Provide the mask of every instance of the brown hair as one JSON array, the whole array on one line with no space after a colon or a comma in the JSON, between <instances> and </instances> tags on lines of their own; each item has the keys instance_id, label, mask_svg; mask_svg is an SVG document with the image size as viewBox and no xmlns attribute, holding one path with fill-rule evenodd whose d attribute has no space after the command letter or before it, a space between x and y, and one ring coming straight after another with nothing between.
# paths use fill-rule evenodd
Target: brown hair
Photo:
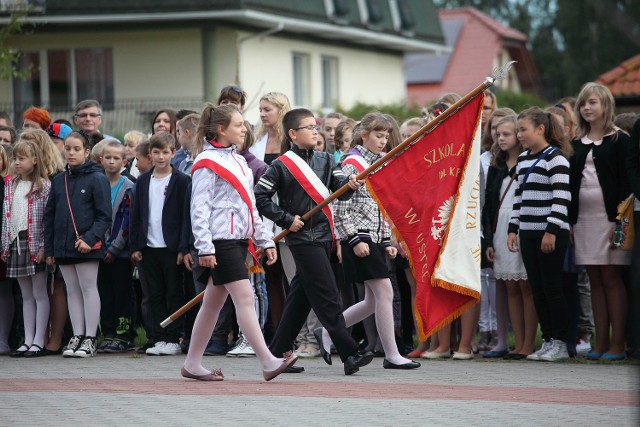
<instances>
[{"instance_id":1,"label":"brown hair","mask_svg":"<svg viewBox=\"0 0 640 427\"><path fill-rule=\"evenodd\" d=\"M571 113L570 113L563 107L556 106L552 106L545 109L545 111L558 116L562 117L565 126L568 130L568 137L570 141L574 139L575 135L574 131L574 127Z\"/></svg>"},{"instance_id":2,"label":"brown hair","mask_svg":"<svg viewBox=\"0 0 640 427\"><path fill-rule=\"evenodd\" d=\"M168 108L163 108L165 109L158 110L154 116L151 122L151 131L154 135L154 125L156 120L160 114L165 113L169 116L170 122L170 128L169 133L175 137L176 125L176 116L177 112L175 110Z\"/></svg>"},{"instance_id":3,"label":"brown hair","mask_svg":"<svg viewBox=\"0 0 640 427\"><path fill-rule=\"evenodd\" d=\"M498 144L496 140L491 147L491 166L502 167L506 164L507 158L507 152L502 150ZM517 139L517 118L515 114L505 116L499 119L497 123L496 128L504 124L509 123L513 125L514 136L520 147L520 152L523 152L523 147Z\"/></svg>"},{"instance_id":4,"label":"brown hair","mask_svg":"<svg viewBox=\"0 0 640 427\"><path fill-rule=\"evenodd\" d=\"M208 102L205 106L201 114L199 123L192 148L192 156L194 157L203 151L204 144L205 140L217 141L219 127L226 129L229 125L234 112L240 114L238 107L234 104L229 104L221 106L216 106Z\"/></svg>"},{"instance_id":5,"label":"brown hair","mask_svg":"<svg viewBox=\"0 0 640 427\"><path fill-rule=\"evenodd\" d=\"M363 144L362 134L366 132L367 133L378 131L387 131L391 134L393 126L393 120L390 120L390 116L384 114L379 112L371 112L373 113L368 113L363 117L358 126L358 132L354 130L350 147Z\"/></svg>"},{"instance_id":6,"label":"brown hair","mask_svg":"<svg viewBox=\"0 0 640 427\"><path fill-rule=\"evenodd\" d=\"M138 144L135 149L137 154L138 153L144 156L144 157L148 157L150 154L150 144L149 140L144 140Z\"/></svg>"},{"instance_id":7,"label":"brown hair","mask_svg":"<svg viewBox=\"0 0 640 427\"><path fill-rule=\"evenodd\" d=\"M217 102L218 105L220 105L222 101L227 100L235 104L240 105L241 108L244 108L246 101L247 97L247 93L241 88L237 86L225 86L220 92Z\"/></svg>"},{"instance_id":8,"label":"brown hair","mask_svg":"<svg viewBox=\"0 0 640 427\"><path fill-rule=\"evenodd\" d=\"M0 125L0 131L6 131L10 133L11 143L11 145L15 143L17 136L16 130L14 128L7 126Z\"/></svg>"},{"instance_id":9,"label":"brown hair","mask_svg":"<svg viewBox=\"0 0 640 427\"><path fill-rule=\"evenodd\" d=\"M169 132L162 131L152 135L149 140L150 146L150 152L155 148L162 150L166 149L175 150L176 148L176 144L175 137Z\"/></svg>"},{"instance_id":10,"label":"brown hair","mask_svg":"<svg viewBox=\"0 0 640 427\"><path fill-rule=\"evenodd\" d=\"M255 136L252 127L251 123L245 120L244 124L246 129L245 139L242 152L249 150L247 149L251 148L255 143Z\"/></svg>"},{"instance_id":11,"label":"brown hair","mask_svg":"<svg viewBox=\"0 0 640 427\"><path fill-rule=\"evenodd\" d=\"M565 135L557 119L553 114L544 111L537 107L532 107L521 112L517 117L518 120L525 119L531 121L534 127L543 126L544 128L544 139L551 145L558 147L566 156L570 156L573 152L571 143Z\"/></svg>"},{"instance_id":12,"label":"brown hair","mask_svg":"<svg viewBox=\"0 0 640 427\"><path fill-rule=\"evenodd\" d=\"M510 108L495 108L486 123L482 134L481 146L484 151L489 151L494 143L491 136L491 124L495 118L500 118L504 117L508 115L516 115L515 111Z\"/></svg>"},{"instance_id":13,"label":"brown hair","mask_svg":"<svg viewBox=\"0 0 640 427\"><path fill-rule=\"evenodd\" d=\"M336 147L342 146L346 141L343 139L348 130L353 130L356 124L356 121L348 117L344 117L337 126L335 130L334 140ZM325 142L325 149L326 147L326 140Z\"/></svg>"}]
</instances>

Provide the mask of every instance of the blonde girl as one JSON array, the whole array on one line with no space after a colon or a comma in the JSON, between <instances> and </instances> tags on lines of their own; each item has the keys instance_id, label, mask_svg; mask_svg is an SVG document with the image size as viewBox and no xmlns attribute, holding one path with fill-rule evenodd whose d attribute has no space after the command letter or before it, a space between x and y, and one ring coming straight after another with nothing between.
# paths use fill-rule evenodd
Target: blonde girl
<instances>
[{"instance_id":1,"label":"blonde girl","mask_svg":"<svg viewBox=\"0 0 640 427\"><path fill-rule=\"evenodd\" d=\"M277 92L270 92L261 97L259 104L260 124L256 133L256 143L250 150L258 159L263 161L268 164L280 155L282 142L284 138L284 133L282 124L282 120L284 116L291 108L288 98L284 94Z\"/></svg>"},{"instance_id":2,"label":"blonde girl","mask_svg":"<svg viewBox=\"0 0 640 427\"><path fill-rule=\"evenodd\" d=\"M51 139L45 131L38 129L32 129L21 133L19 140L22 141L31 141L36 144L41 154L42 165L41 166L49 180L50 180L58 173L64 169L64 162L60 153Z\"/></svg>"},{"instance_id":3,"label":"blonde girl","mask_svg":"<svg viewBox=\"0 0 640 427\"><path fill-rule=\"evenodd\" d=\"M587 83L583 87L576 101L577 132L573 144L575 153L572 159L571 202L569 215L573 230L576 252L576 264L585 265L590 280L592 304L596 334L595 348L585 356L590 359L621 360L625 358L625 326L627 311L627 293L624 286L622 266L630 264L631 253L612 248L612 241L618 204L632 193L624 166L630 141L628 136L614 125L614 99L608 88L597 83Z\"/></svg>"},{"instance_id":4,"label":"blonde girl","mask_svg":"<svg viewBox=\"0 0 640 427\"><path fill-rule=\"evenodd\" d=\"M510 252L506 246L508 225L513 207L513 201L516 187L514 183L517 160L522 151L522 146L516 137L516 115L510 115L499 120L496 127L497 135L497 143L492 146L492 162L489 168L485 201L482 215L485 240L487 241L487 258L492 264L497 287L505 287L508 300L508 312L515 336L515 349L504 358L519 360L523 359L534 350L538 321L525 267L520 253ZM498 316L498 330L507 330L509 318ZM493 351L507 350L506 346L501 349L497 348Z\"/></svg>"},{"instance_id":5,"label":"blonde girl","mask_svg":"<svg viewBox=\"0 0 640 427\"><path fill-rule=\"evenodd\" d=\"M44 262L44 233L43 216L50 189L50 183L44 170L40 151L34 142L21 140L14 146L13 153L14 160L12 166L14 177L5 181L2 232L2 260L7 263L7 277L17 278L22 293L25 342L10 356L15 357L37 357L46 355L45 342L49 316L49 300L47 292L47 276Z\"/></svg>"}]
</instances>

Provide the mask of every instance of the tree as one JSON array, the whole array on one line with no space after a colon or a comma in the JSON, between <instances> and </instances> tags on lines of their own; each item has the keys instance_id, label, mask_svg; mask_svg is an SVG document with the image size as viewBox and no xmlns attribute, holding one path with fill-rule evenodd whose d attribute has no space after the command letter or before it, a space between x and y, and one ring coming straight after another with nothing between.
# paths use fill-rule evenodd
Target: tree
<instances>
[{"instance_id":1,"label":"tree","mask_svg":"<svg viewBox=\"0 0 640 427\"><path fill-rule=\"evenodd\" d=\"M26 69L19 70L17 64L20 58L21 54L17 49L9 45L8 40L13 36L20 34L28 34L31 30L31 26L26 19L27 17L27 11L26 6L14 8L10 15L8 24L0 28L0 79L5 80L13 78L23 79L29 76L34 70L33 63Z\"/></svg>"}]
</instances>

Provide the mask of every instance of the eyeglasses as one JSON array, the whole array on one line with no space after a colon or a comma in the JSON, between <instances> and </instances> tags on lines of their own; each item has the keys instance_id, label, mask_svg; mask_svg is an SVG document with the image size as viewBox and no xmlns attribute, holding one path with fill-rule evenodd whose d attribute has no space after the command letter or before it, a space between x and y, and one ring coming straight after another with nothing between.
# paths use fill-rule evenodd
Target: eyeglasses
<instances>
[{"instance_id":1,"label":"eyeglasses","mask_svg":"<svg viewBox=\"0 0 640 427\"><path fill-rule=\"evenodd\" d=\"M318 131L320 131L321 127L318 125L310 125L301 127L295 128L292 129L296 131L304 129L311 131L313 130Z\"/></svg>"},{"instance_id":2,"label":"eyeglasses","mask_svg":"<svg viewBox=\"0 0 640 427\"><path fill-rule=\"evenodd\" d=\"M94 113L82 113L80 114L75 114L75 117L84 119L85 118L89 117L94 118L100 117L101 115L102 114Z\"/></svg>"}]
</instances>

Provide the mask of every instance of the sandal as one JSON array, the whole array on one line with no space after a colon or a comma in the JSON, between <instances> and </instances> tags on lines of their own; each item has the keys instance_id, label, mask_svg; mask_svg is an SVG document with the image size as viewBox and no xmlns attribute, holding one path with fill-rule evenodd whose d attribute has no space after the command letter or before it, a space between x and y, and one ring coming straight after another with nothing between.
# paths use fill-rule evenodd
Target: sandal
<instances>
[{"instance_id":1,"label":"sandal","mask_svg":"<svg viewBox=\"0 0 640 427\"><path fill-rule=\"evenodd\" d=\"M19 348L9 354L10 357L14 358L23 357L25 353L29 351L29 347L25 344L22 344ZM22 350L20 350L24 347L26 349Z\"/></svg>"},{"instance_id":2,"label":"sandal","mask_svg":"<svg viewBox=\"0 0 640 427\"><path fill-rule=\"evenodd\" d=\"M28 358L32 358L44 356L47 354L47 350L37 345L34 344L30 347L35 347L38 349L36 350L32 350L30 349L23 354L23 357Z\"/></svg>"}]
</instances>

